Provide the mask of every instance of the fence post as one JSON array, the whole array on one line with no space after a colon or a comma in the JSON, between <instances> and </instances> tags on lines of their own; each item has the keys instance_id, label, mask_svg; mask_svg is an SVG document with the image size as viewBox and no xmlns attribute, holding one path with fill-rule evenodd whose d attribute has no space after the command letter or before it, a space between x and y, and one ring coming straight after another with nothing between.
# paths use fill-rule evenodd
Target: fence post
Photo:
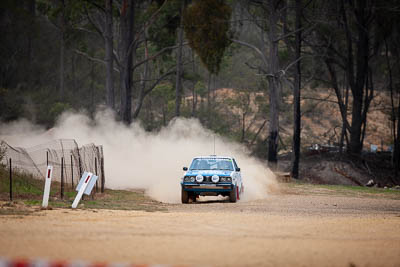
<instances>
[{"instance_id":1,"label":"fence post","mask_svg":"<svg viewBox=\"0 0 400 267\"><path fill-rule=\"evenodd\" d=\"M95 175L97 176L98 175L97 166L97 157L95 157ZM96 181L95 191L97 194L98 190L98 178Z\"/></svg>"},{"instance_id":2,"label":"fence post","mask_svg":"<svg viewBox=\"0 0 400 267\"><path fill-rule=\"evenodd\" d=\"M71 167L71 175L72 189L74 188L74 183L73 168L73 157L71 153L70 157Z\"/></svg>"},{"instance_id":3,"label":"fence post","mask_svg":"<svg viewBox=\"0 0 400 267\"><path fill-rule=\"evenodd\" d=\"M61 199L65 198L64 197L64 159L65 158L61 157Z\"/></svg>"},{"instance_id":4,"label":"fence post","mask_svg":"<svg viewBox=\"0 0 400 267\"><path fill-rule=\"evenodd\" d=\"M81 159L79 151L78 152L78 163L79 167L78 165L79 169L79 176L81 179L82 175L82 172Z\"/></svg>"},{"instance_id":5,"label":"fence post","mask_svg":"<svg viewBox=\"0 0 400 267\"><path fill-rule=\"evenodd\" d=\"M101 171L101 193L104 193L105 178L104 169L104 157L101 157L100 165Z\"/></svg>"},{"instance_id":6,"label":"fence post","mask_svg":"<svg viewBox=\"0 0 400 267\"><path fill-rule=\"evenodd\" d=\"M9 162L9 166L10 170L9 171L10 187L9 190L10 188L10 200L12 203L13 199L12 184L12 160L10 157Z\"/></svg>"}]
</instances>

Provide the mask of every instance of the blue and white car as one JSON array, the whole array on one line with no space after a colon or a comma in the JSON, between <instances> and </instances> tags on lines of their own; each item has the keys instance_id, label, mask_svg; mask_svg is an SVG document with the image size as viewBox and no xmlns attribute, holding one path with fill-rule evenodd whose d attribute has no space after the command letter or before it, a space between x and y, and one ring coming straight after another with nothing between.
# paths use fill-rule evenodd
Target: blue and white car
<instances>
[{"instance_id":1,"label":"blue and white car","mask_svg":"<svg viewBox=\"0 0 400 267\"><path fill-rule=\"evenodd\" d=\"M203 156L194 158L189 168L183 167L185 173L181 180L181 195L182 203L189 203L189 200L195 202L198 196L216 196L220 195L229 197L230 202L235 202L240 199L240 196L244 189L240 170L234 158L230 157L210 155L212 156Z\"/></svg>"}]
</instances>

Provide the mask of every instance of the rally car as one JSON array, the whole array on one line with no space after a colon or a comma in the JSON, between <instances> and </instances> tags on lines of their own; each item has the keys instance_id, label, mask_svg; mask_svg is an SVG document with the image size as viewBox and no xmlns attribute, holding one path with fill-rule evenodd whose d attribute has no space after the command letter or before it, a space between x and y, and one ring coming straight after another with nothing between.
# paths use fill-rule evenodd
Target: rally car
<instances>
[{"instance_id":1,"label":"rally car","mask_svg":"<svg viewBox=\"0 0 400 267\"><path fill-rule=\"evenodd\" d=\"M185 173L181 180L181 197L182 203L188 203L190 198L191 202L195 202L198 196L216 196L220 195L229 197L230 202L235 202L240 199L240 196L243 191L243 184L240 170L234 158L230 157L218 156L213 155L211 156L203 156L194 158L189 168L183 167Z\"/></svg>"}]
</instances>

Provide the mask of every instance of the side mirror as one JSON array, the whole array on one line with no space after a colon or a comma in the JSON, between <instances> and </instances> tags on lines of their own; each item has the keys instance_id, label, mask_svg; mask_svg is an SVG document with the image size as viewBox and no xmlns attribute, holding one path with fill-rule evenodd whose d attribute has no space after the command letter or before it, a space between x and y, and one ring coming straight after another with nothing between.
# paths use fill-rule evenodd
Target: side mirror
<instances>
[{"instance_id":1,"label":"side mirror","mask_svg":"<svg viewBox=\"0 0 400 267\"><path fill-rule=\"evenodd\" d=\"M183 171L187 171L189 169L187 167L183 167Z\"/></svg>"},{"instance_id":2,"label":"side mirror","mask_svg":"<svg viewBox=\"0 0 400 267\"><path fill-rule=\"evenodd\" d=\"M240 172L240 168L236 168L236 171L239 172Z\"/></svg>"}]
</instances>

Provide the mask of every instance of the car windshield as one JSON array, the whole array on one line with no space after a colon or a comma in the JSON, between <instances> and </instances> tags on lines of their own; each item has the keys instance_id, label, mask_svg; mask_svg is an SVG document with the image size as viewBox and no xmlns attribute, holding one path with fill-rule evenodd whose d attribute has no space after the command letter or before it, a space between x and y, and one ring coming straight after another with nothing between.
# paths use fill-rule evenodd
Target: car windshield
<instances>
[{"instance_id":1,"label":"car windshield","mask_svg":"<svg viewBox=\"0 0 400 267\"><path fill-rule=\"evenodd\" d=\"M197 158L195 159L194 159L190 167L190 170L226 170L233 171L233 167L232 160L227 158Z\"/></svg>"}]
</instances>

